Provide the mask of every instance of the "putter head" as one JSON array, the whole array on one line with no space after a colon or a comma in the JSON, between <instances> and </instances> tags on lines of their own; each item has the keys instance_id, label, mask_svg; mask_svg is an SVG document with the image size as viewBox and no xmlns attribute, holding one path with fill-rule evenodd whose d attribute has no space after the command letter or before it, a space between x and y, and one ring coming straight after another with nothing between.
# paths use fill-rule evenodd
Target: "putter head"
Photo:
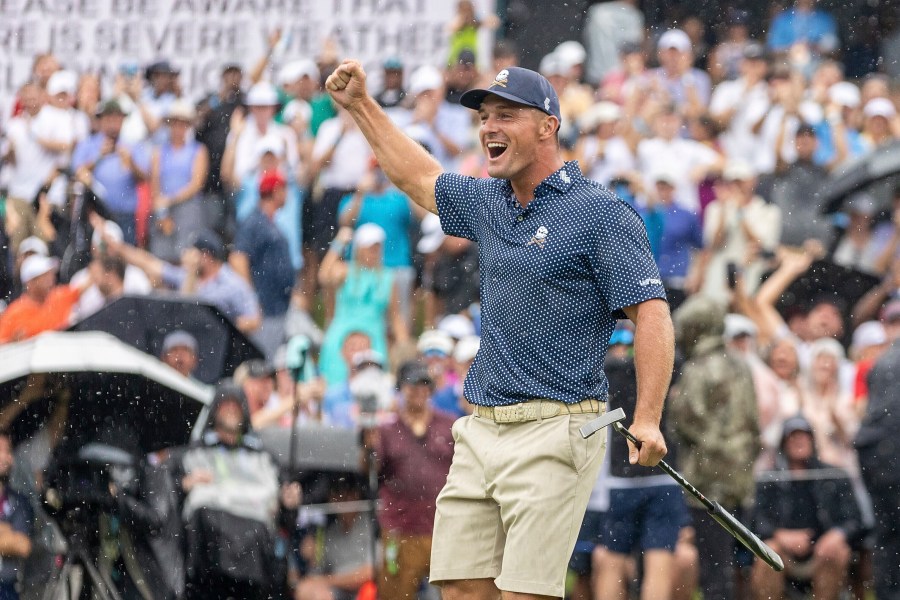
<instances>
[{"instance_id":1,"label":"putter head","mask_svg":"<svg viewBox=\"0 0 900 600\"><path fill-rule=\"evenodd\" d=\"M619 408L606 413L582 426L579 430L583 438L586 439L601 429L625 419L625 414L623 408Z\"/></svg>"}]
</instances>

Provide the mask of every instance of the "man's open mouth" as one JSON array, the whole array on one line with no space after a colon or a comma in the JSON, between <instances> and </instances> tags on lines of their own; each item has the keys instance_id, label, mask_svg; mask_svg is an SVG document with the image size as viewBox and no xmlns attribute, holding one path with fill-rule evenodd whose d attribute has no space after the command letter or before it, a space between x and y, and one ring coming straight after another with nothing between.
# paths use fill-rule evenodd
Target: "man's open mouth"
<instances>
[{"instance_id":1,"label":"man's open mouth","mask_svg":"<svg viewBox=\"0 0 900 600\"><path fill-rule=\"evenodd\" d=\"M488 142L486 145L487 150L491 158L497 158L505 152L507 148L507 144L500 142Z\"/></svg>"}]
</instances>

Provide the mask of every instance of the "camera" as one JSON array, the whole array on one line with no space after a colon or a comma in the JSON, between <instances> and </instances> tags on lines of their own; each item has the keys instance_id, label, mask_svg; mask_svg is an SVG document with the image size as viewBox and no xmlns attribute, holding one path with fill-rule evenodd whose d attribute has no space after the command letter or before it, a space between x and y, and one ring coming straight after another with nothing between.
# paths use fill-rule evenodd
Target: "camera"
<instances>
[{"instance_id":1,"label":"camera","mask_svg":"<svg viewBox=\"0 0 900 600\"><path fill-rule=\"evenodd\" d=\"M76 513L90 515L111 510L116 505L110 489L114 488L124 493L136 494L139 487L138 471L135 459L127 451L105 444L93 442L85 445L78 451L75 457L69 457L56 463L56 468L49 474L46 502L51 511L66 516Z\"/></svg>"},{"instance_id":2,"label":"camera","mask_svg":"<svg viewBox=\"0 0 900 600\"><path fill-rule=\"evenodd\" d=\"M362 429L371 429L378 425L377 415L379 410L389 407L391 402L392 387L388 376L377 366L373 365L365 368L351 378L349 385L351 394L354 402L358 408L359 414L359 424Z\"/></svg>"}]
</instances>

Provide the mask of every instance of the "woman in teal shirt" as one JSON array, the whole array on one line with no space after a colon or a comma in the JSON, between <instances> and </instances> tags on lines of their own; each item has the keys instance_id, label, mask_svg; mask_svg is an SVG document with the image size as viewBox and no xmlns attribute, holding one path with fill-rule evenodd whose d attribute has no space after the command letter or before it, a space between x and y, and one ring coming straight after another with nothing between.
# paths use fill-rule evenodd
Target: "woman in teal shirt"
<instances>
[{"instance_id":1,"label":"woman in teal shirt","mask_svg":"<svg viewBox=\"0 0 900 600\"><path fill-rule=\"evenodd\" d=\"M372 349L388 357L388 332L389 326L395 342L399 344L408 342L408 329L399 309L399 299L393 271L384 267L383 260L385 237L385 230L371 222L359 227L355 232L347 227L342 227L332 242L319 270L319 282L323 287L337 289L334 318L327 328L320 355L320 369L323 377L329 385L346 380L348 372L340 352L345 336L353 331L363 331L370 336ZM347 263L343 258L345 249L352 237L352 259Z\"/></svg>"}]
</instances>

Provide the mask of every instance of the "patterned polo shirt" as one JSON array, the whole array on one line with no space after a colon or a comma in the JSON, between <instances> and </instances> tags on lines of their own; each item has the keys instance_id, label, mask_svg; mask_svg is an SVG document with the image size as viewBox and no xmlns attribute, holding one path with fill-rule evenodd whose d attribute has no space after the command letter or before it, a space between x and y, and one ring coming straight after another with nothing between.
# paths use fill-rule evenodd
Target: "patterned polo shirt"
<instances>
[{"instance_id":1,"label":"patterned polo shirt","mask_svg":"<svg viewBox=\"0 0 900 600\"><path fill-rule=\"evenodd\" d=\"M617 319L626 317L621 309L652 299L666 297L640 216L629 206L599 184L584 178L576 162L570 162L542 182L535 190L534 198L524 209L517 203L509 181L490 178L479 179L448 173L439 176L435 191L442 228L448 234L469 239L479 243L482 311L482 344L464 384L464 395L471 403L490 406L513 404L541 397L571 403L590 398L606 399L608 383L602 368L607 344Z\"/></svg>"}]
</instances>

